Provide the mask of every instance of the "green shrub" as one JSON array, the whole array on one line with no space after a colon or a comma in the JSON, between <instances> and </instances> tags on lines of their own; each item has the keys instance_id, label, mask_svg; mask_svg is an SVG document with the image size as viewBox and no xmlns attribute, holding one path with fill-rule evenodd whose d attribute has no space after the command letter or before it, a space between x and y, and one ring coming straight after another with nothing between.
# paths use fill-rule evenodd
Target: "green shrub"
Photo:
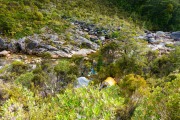
<instances>
[{"instance_id":1,"label":"green shrub","mask_svg":"<svg viewBox=\"0 0 180 120\"><path fill-rule=\"evenodd\" d=\"M122 89L122 92L128 95L132 95L135 91L146 87L146 82L143 77L142 77L138 75L131 74L127 75L123 78L119 84Z\"/></svg>"},{"instance_id":2,"label":"green shrub","mask_svg":"<svg viewBox=\"0 0 180 120\"><path fill-rule=\"evenodd\" d=\"M132 119L144 119L148 120L153 119L173 120L175 120L180 119L179 114L180 110L179 109L179 101L180 95L178 92L179 87L180 83L180 78L176 79L171 82L167 82L163 88L159 87L153 88L152 91L153 91L150 95L146 96L140 104L135 111L135 113Z\"/></svg>"},{"instance_id":3,"label":"green shrub","mask_svg":"<svg viewBox=\"0 0 180 120\"><path fill-rule=\"evenodd\" d=\"M70 67L70 62L66 60L63 60L59 61L59 62L55 67L54 69L57 74L63 72L63 73L67 73L70 69L69 65Z\"/></svg>"},{"instance_id":4,"label":"green shrub","mask_svg":"<svg viewBox=\"0 0 180 120\"><path fill-rule=\"evenodd\" d=\"M21 75L14 81L17 83L23 84L21 85L24 86L28 88L32 87L31 86L32 81L34 78L34 74L32 72L28 72L26 73Z\"/></svg>"},{"instance_id":5,"label":"green shrub","mask_svg":"<svg viewBox=\"0 0 180 120\"><path fill-rule=\"evenodd\" d=\"M36 69L35 69L32 71L34 75L33 80L32 78L32 82L34 86L32 87L36 87L41 89L41 86L42 88L45 83L46 82L50 79L49 78L48 74L44 71L43 70L41 65L37 65Z\"/></svg>"},{"instance_id":6,"label":"green shrub","mask_svg":"<svg viewBox=\"0 0 180 120\"><path fill-rule=\"evenodd\" d=\"M41 55L40 56L47 59L52 57L50 53L48 52L46 52Z\"/></svg>"},{"instance_id":7,"label":"green shrub","mask_svg":"<svg viewBox=\"0 0 180 120\"><path fill-rule=\"evenodd\" d=\"M56 119L104 119L106 120L111 119L115 119L115 113L114 111L117 107L122 105L123 104L123 100L118 94L118 89L120 89L116 86L117 87L113 87L106 89L105 89L100 92L96 89L91 88L93 87L86 88L82 88L74 90L74 92L71 90L66 90L64 94L62 95L58 95L58 97L57 102L53 102L55 106L58 102L59 104L59 106L58 111L56 115ZM65 107L60 107L63 106Z\"/></svg>"},{"instance_id":8,"label":"green shrub","mask_svg":"<svg viewBox=\"0 0 180 120\"><path fill-rule=\"evenodd\" d=\"M168 47L173 48L176 47L172 44L166 44L165 46Z\"/></svg>"},{"instance_id":9,"label":"green shrub","mask_svg":"<svg viewBox=\"0 0 180 120\"><path fill-rule=\"evenodd\" d=\"M37 11L33 14L35 15L35 19L38 20L43 20L43 14L41 12Z\"/></svg>"},{"instance_id":10,"label":"green shrub","mask_svg":"<svg viewBox=\"0 0 180 120\"><path fill-rule=\"evenodd\" d=\"M166 76L170 74L170 71L171 73L174 69L174 66L172 60L171 61L170 57L164 55L164 56L156 58L153 62L152 60L152 64L151 62L150 67L152 74L153 74L159 77ZM167 68L169 69L166 69Z\"/></svg>"},{"instance_id":11,"label":"green shrub","mask_svg":"<svg viewBox=\"0 0 180 120\"><path fill-rule=\"evenodd\" d=\"M12 61L11 68L11 72L14 72L18 74L21 74L27 71L28 67L27 65L20 61L14 61L13 63Z\"/></svg>"},{"instance_id":12,"label":"green shrub","mask_svg":"<svg viewBox=\"0 0 180 120\"><path fill-rule=\"evenodd\" d=\"M64 119L62 120L77 119L105 119L103 120L115 119L115 111L118 107L123 105L124 99L118 95L119 87L117 86L112 87L102 90L100 93L98 89L94 89L94 87L82 88L72 90L68 89L63 93L65 94L57 94L57 96L49 98L45 98L43 99L38 96L34 95L31 91L28 90L23 88L22 86L18 86L13 84L7 84L3 87L0 85L6 92L8 92L7 94L11 96L1 107L0 105L0 111L1 109L0 115L2 119L10 119L14 118L18 119L22 119L41 120Z\"/></svg>"}]
</instances>

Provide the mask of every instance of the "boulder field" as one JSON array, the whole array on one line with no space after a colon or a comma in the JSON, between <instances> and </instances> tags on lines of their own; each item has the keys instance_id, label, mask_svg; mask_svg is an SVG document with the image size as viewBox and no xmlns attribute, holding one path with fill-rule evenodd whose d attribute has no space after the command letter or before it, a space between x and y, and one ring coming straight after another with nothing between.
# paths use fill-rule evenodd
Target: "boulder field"
<instances>
[{"instance_id":1,"label":"boulder field","mask_svg":"<svg viewBox=\"0 0 180 120\"><path fill-rule=\"evenodd\" d=\"M111 39L109 38L108 34L112 32L112 30L103 28L97 27L97 25L85 23L86 22L76 21L71 22L71 23L73 27L67 30L65 34L57 34L47 27L42 28L41 30L41 34L32 34L34 35L24 37L17 40L12 39L10 40L6 38L0 38L0 56L9 56L9 53L19 53L44 57L55 58L59 58L64 57L69 58L73 56L74 55L79 55L86 56L89 54L93 53L97 50L99 49L100 45ZM171 32L164 32L160 31L156 32L151 32L147 31L142 35L137 38L146 40L149 44L146 46L153 50L159 50L161 54L162 53L166 53L174 49L172 46L180 45L180 33L179 31L170 33ZM119 29L115 29L115 31L120 31L121 29L117 28Z\"/></svg>"}]
</instances>

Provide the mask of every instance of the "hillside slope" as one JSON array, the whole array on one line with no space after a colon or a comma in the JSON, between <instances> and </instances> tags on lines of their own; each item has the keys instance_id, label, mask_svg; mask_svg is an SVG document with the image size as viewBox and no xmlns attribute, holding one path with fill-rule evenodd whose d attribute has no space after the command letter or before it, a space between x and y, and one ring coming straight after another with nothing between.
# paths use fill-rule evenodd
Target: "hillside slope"
<instances>
[{"instance_id":1,"label":"hillside slope","mask_svg":"<svg viewBox=\"0 0 180 120\"><path fill-rule=\"evenodd\" d=\"M178 36L180 32L176 32L173 39L170 32L153 32L147 31L144 34L144 29L150 28L153 30L170 30L172 24L173 31L179 29L179 25L176 21L170 24L171 14L164 14L161 17L157 15L153 20L154 13L154 9L158 8L160 4L154 5L158 2L164 2L157 11L164 11L166 13L167 3L171 0L144 0L106 0L0 0L0 119L5 120L89 120L160 120L179 120L180 106L179 108L180 88L180 42ZM139 16L143 5L144 13L148 12L148 15ZM178 21L179 16L174 19Z\"/></svg>"},{"instance_id":2,"label":"hillside slope","mask_svg":"<svg viewBox=\"0 0 180 120\"><path fill-rule=\"evenodd\" d=\"M0 18L1 16L0 25L0 31L2 35L16 37L14 38L19 38L25 36L35 33L39 33L40 31L39 29L45 26L47 26L60 33L64 32L64 30L70 27L70 23L65 20L65 18L71 20L78 20L85 21L89 23L96 23L100 25L100 26L107 27L111 26L112 28L114 27L126 25L130 26L134 26L132 22L130 25L127 21L128 20L123 20L123 14L121 17L120 13L116 7L109 2L98 0L87 0L83 1L79 0L74 1L68 0L39 0L33 1L19 0L1 0L0 5Z\"/></svg>"},{"instance_id":3,"label":"hillside slope","mask_svg":"<svg viewBox=\"0 0 180 120\"><path fill-rule=\"evenodd\" d=\"M129 13L129 16L136 22L137 18L138 19L142 21L138 23L140 24L144 23L147 28L151 30L158 30L171 31L180 30L180 1L178 0L112 0L114 1L108 0L110 1L119 8L124 10Z\"/></svg>"}]
</instances>

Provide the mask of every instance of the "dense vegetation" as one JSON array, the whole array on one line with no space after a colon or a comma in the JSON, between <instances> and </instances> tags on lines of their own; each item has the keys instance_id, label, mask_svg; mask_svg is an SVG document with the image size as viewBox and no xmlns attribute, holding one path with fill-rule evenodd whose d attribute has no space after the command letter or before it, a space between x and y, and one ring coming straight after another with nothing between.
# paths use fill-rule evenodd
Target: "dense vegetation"
<instances>
[{"instance_id":1,"label":"dense vegetation","mask_svg":"<svg viewBox=\"0 0 180 120\"><path fill-rule=\"evenodd\" d=\"M180 28L180 1L178 0L112 0L114 1L108 0L110 1L117 6L119 7L117 8L121 8L130 13L130 17L136 22L138 18L143 21L144 21L144 23L149 29L154 30L163 30L168 31L179 30Z\"/></svg>"},{"instance_id":2,"label":"dense vegetation","mask_svg":"<svg viewBox=\"0 0 180 120\"><path fill-rule=\"evenodd\" d=\"M79 0L74 1L66 0L34 0L30 1L22 0L1 0L0 3L0 18L1 16L0 25L0 30L1 34L7 36L11 36L17 38L23 37L23 36L35 33L40 33L40 29L45 26L47 26L51 28L55 31L59 33L63 33L67 28L71 27L69 22L68 22L64 19L73 20L81 20L85 21L89 23L97 23L101 26L105 27L104 25L113 27L118 26L120 26L126 24L126 21L118 18L114 12L117 8L105 7L110 3L99 0L87 0L83 1Z\"/></svg>"},{"instance_id":3,"label":"dense vegetation","mask_svg":"<svg viewBox=\"0 0 180 120\"><path fill-rule=\"evenodd\" d=\"M100 20L102 14L106 15L111 16L117 15L123 18L131 20L132 19L135 23L139 24L143 27L146 27L151 30L167 30L165 31L174 30L180 30L180 4L178 0L155 0L157 1L151 0L127 0L112 0L114 1L108 0L103 1L101 0L94 0L92 1L88 0L82 1L78 0L74 1L40 0L33 1L19 0L0 0L0 18L1 16L0 25L0 30L1 34L14 36L17 37L21 37L25 35L31 34L35 32L38 33L40 28L47 25L57 31L61 32L69 26L69 24L61 18L63 17L75 19L87 19L87 18L91 21L98 23Z\"/></svg>"},{"instance_id":4,"label":"dense vegetation","mask_svg":"<svg viewBox=\"0 0 180 120\"><path fill-rule=\"evenodd\" d=\"M74 56L69 59L61 59L56 62L47 57L33 69L30 65L20 61L15 61L8 65L0 69L0 119L5 120L12 119L51 120L55 119L60 120L78 119L97 120L108 120L112 119L129 120L156 120L160 119L165 120L179 120L180 107L179 102L180 96L179 92L180 84L180 47L174 47L174 50L167 54L160 55L158 51L152 51L146 48L147 42L142 40L137 39L138 34L142 32L140 29L146 26L154 30L160 29L169 30L179 30L179 1L161 0L151 1L153 0L112 0L45 0L0 0L0 31L3 36L13 37L18 38L35 33L39 33L42 27L47 26L59 34L66 34L65 30L72 27L69 21L74 20L80 20L96 24L110 29L119 26L123 27L121 31L115 31L110 34L110 38L116 39L102 46L97 52L90 55L86 59L81 56ZM82 75L82 71L84 76L92 80L88 87L80 88L75 88L74 85L78 77ZM117 80L117 85L103 89L99 92L99 86L101 82L109 76ZM93 67L97 73L88 77L91 67ZM138 27L139 20L144 21L144 26ZM158 14L162 12L161 16ZM133 21L136 19L138 22ZM85 67L86 71L83 70Z\"/></svg>"}]
</instances>

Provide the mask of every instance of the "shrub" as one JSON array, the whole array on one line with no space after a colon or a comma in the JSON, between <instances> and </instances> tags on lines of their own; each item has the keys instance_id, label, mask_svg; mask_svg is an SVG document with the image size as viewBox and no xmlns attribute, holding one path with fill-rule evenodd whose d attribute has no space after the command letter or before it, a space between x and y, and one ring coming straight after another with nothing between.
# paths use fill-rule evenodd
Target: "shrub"
<instances>
[{"instance_id":1,"label":"shrub","mask_svg":"<svg viewBox=\"0 0 180 120\"><path fill-rule=\"evenodd\" d=\"M59 63L55 66L54 70L57 74L57 75L61 73L65 73L64 74L68 72L70 69L70 62L66 60L63 60L59 61Z\"/></svg>"},{"instance_id":2,"label":"shrub","mask_svg":"<svg viewBox=\"0 0 180 120\"><path fill-rule=\"evenodd\" d=\"M52 57L50 53L49 52L45 52L41 55L40 56L47 59Z\"/></svg>"},{"instance_id":3,"label":"shrub","mask_svg":"<svg viewBox=\"0 0 180 120\"><path fill-rule=\"evenodd\" d=\"M34 74L32 72L28 72L26 73L21 75L16 79L16 83L19 83L28 88L32 87L31 86L31 83L34 77Z\"/></svg>"},{"instance_id":4,"label":"shrub","mask_svg":"<svg viewBox=\"0 0 180 120\"><path fill-rule=\"evenodd\" d=\"M37 11L33 14L35 15L35 19L38 20L43 20L43 14L41 12Z\"/></svg>"},{"instance_id":5,"label":"shrub","mask_svg":"<svg viewBox=\"0 0 180 120\"><path fill-rule=\"evenodd\" d=\"M100 92L96 89L91 88L93 87L86 88L82 88L74 90L74 92L71 90L66 90L66 92L62 95L58 95L57 103L59 103L58 113L56 114L56 118L59 119L115 119L115 114L114 110L119 106L123 104L123 100L118 94L118 89L120 89L116 86L109 88L105 89ZM56 104L55 102L54 105ZM65 107L60 107L63 106ZM65 111L63 110L66 109Z\"/></svg>"},{"instance_id":6,"label":"shrub","mask_svg":"<svg viewBox=\"0 0 180 120\"><path fill-rule=\"evenodd\" d=\"M174 65L171 59L170 58L170 57L164 55L164 56L157 58L153 61L152 62L150 65L151 73L157 76L158 77L166 76L170 74L174 69Z\"/></svg>"},{"instance_id":7,"label":"shrub","mask_svg":"<svg viewBox=\"0 0 180 120\"><path fill-rule=\"evenodd\" d=\"M46 72L43 71L41 66L39 64L36 68L36 69L33 70L34 78L33 76L32 82L35 87L40 87L40 88L44 86L42 85L46 84L44 83L48 81L49 77Z\"/></svg>"},{"instance_id":8,"label":"shrub","mask_svg":"<svg viewBox=\"0 0 180 120\"><path fill-rule=\"evenodd\" d=\"M180 95L178 92L178 90L180 86L180 78L176 79L171 82L167 82L163 88L159 87L153 88L152 91L153 91L150 95L146 96L140 104L135 111L135 113L132 119L147 119L145 120L152 119L156 119L171 120L175 120L180 119L179 115L178 115L180 111L179 110L179 99Z\"/></svg>"},{"instance_id":9,"label":"shrub","mask_svg":"<svg viewBox=\"0 0 180 120\"><path fill-rule=\"evenodd\" d=\"M12 61L11 68L11 72L14 72L18 74L22 74L22 73L26 72L26 71L28 68L28 66L22 62L20 61L14 61L13 63Z\"/></svg>"},{"instance_id":10,"label":"shrub","mask_svg":"<svg viewBox=\"0 0 180 120\"><path fill-rule=\"evenodd\" d=\"M63 93L65 94L57 94L57 96L43 99L38 96L34 95L30 90L25 89L21 86L17 86L12 84L10 85L8 84L9 87L5 86L6 91L8 91L11 96L1 107L0 105L0 111L1 109L0 115L2 119L28 119L37 120L35 119L42 120L63 119L63 120L76 119L103 119L107 120L111 119L115 119L115 111L118 107L123 105L124 99L118 95L119 87L117 86L112 87L102 90L100 93L98 89L94 89L94 87L82 88L72 90L68 89Z\"/></svg>"},{"instance_id":11,"label":"shrub","mask_svg":"<svg viewBox=\"0 0 180 120\"><path fill-rule=\"evenodd\" d=\"M122 92L128 95L132 95L135 91L139 89L147 87L146 86L146 82L143 77L142 77L138 75L131 74L127 75L123 78L119 84L122 89Z\"/></svg>"}]
</instances>

